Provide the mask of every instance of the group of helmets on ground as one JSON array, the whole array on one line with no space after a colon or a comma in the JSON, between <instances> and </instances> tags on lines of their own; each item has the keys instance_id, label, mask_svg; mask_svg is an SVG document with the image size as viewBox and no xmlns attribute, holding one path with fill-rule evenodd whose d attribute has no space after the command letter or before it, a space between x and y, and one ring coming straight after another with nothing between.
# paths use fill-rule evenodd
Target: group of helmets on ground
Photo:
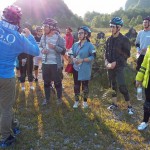
<instances>
[{"instance_id":1,"label":"group of helmets on ground","mask_svg":"<svg viewBox=\"0 0 150 150\"><path fill-rule=\"evenodd\" d=\"M61 61L62 55L65 55L64 48L65 50L65 43L64 38L61 37L59 29L57 25L57 21L51 18L46 18L42 25L44 33L40 40L39 47L37 44L29 29L23 29L23 34L19 34L20 24L22 13L20 8L16 6L12 5L4 9L1 21L0 22L0 28L4 35L0 37L0 47L1 51L0 60L0 87L4 87L0 89L0 106L2 110L1 115L1 131L2 139L0 142L0 147L4 148L14 143L16 139L14 135L20 134L19 128L14 126L14 116L12 111L13 105L15 101L15 79L14 66L16 58L19 54L24 53L35 56L39 56L40 52L42 53L42 73L44 84L44 90L45 98L43 102L44 106L50 102L50 93L51 87L50 87L52 80L54 83L57 95L57 103L58 105L62 104L62 80L60 76L60 70L62 71ZM113 92L112 97L113 101L112 105L108 107L109 110L113 110L118 107L116 103L117 96L117 92L116 85L119 84L119 90L127 103L128 107L127 106L128 114L130 115L134 114L132 107L130 103L130 98L128 90L125 83L124 76L124 64L126 60L130 55L130 43L127 37L123 36L120 32L120 30L123 25L123 21L120 17L115 17L110 21L110 25L112 36L107 39L106 43L105 64L109 75L110 85L115 92ZM94 45L90 42L91 30L86 26L81 26L78 31L78 37L79 41L74 43L68 55L68 62L74 66L72 71L74 82L74 86L75 102L72 108L78 108L79 104L81 85L82 87L83 97L83 108L87 108L88 104L87 100L89 91L89 83L91 76L92 65L92 61L96 58L96 51ZM145 124L141 124L137 129L142 130L148 126L147 121ZM118 53L115 50L117 46L123 49L123 53ZM9 39L5 37L11 34L14 39ZM150 114L148 110L148 113L147 111L148 119Z\"/></svg>"}]
</instances>

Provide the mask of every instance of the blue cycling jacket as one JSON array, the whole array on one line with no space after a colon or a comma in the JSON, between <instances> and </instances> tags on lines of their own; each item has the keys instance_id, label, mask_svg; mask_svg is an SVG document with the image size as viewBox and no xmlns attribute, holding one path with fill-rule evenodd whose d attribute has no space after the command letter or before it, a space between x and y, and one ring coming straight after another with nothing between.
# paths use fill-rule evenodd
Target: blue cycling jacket
<instances>
[{"instance_id":1,"label":"blue cycling jacket","mask_svg":"<svg viewBox=\"0 0 150 150\"><path fill-rule=\"evenodd\" d=\"M37 44L33 36L31 35L28 36L28 38L18 32L18 26L10 24L9 23L4 21L0 21L0 78L13 78L15 75L14 70L16 58L19 54L24 53L26 53L34 56L38 56L39 54L39 49Z\"/></svg>"}]
</instances>

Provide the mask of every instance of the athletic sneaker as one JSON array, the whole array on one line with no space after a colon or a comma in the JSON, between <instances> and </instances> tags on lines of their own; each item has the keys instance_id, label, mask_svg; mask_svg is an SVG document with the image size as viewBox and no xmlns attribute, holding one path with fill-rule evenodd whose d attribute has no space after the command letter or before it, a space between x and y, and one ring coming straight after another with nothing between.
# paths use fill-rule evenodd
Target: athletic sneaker
<instances>
[{"instance_id":1,"label":"athletic sneaker","mask_svg":"<svg viewBox=\"0 0 150 150\"><path fill-rule=\"evenodd\" d=\"M74 106L73 104L73 108L78 108L79 104L79 101L75 101Z\"/></svg>"},{"instance_id":2,"label":"athletic sneaker","mask_svg":"<svg viewBox=\"0 0 150 150\"><path fill-rule=\"evenodd\" d=\"M88 108L88 103L87 102L83 102L83 108Z\"/></svg>"},{"instance_id":3,"label":"athletic sneaker","mask_svg":"<svg viewBox=\"0 0 150 150\"><path fill-rule=\"evenodd\" d=\"M63 84L62 85L62 89L64 89L65 88Z\"/></svg>"},{"instance_id":4,"label":"athletic sneaker","mask_svg":"<svg viewBox=\"0 0 150 150\"><path fill-rule=\"evenodd\" d=\"M114 104L110 105L107 109L109 110L113 110L118 108L118 106Z\"/></svg>"},{"instance_id":5,"label":"athletic sneaker","mask_svg":"<svg viewBox=\"0 0 150 150\"><path fill-rule=\"evenodd\" d=\"M0 141L0 148L6 148L12 145L16 140L14 136L11 135L5 140Z\"/></svg>"},{"instance_id":6,"label":"athletic sneaker","mask_svg":"<svg viewBox=\"0 0 150 150\"><path fill-rule=\"evenodd\" d=\"M47 100L45 98L42 103L42 105L47 105Z\"/></svg>"},{"instance_id":7,"label":"athletic sneaker","mask_svg":"<svg viewBox=\"0 0 150 150\"><path fill-rule=\"evenodd\" d=\"M133 115L134 113L132 107L133 106L128 106L128 113L129 115Z\"/></svg>"},{"instance_id":8,"label":"athletic sneaker","mask_svg":"<svg viewBox=\"0 0 150 150\"><path fill-rule=\"evenodd\" d=\"M149 123L143 122L138 126L138 130L141 131L147 128L148 124Z\"/></svg>"},{"instance_id":9,"label":"athletic sneaker","mask_svg":"<svg viewBox=\"0 0 150 150\"><path fill-rule=\"evenodd\" d=\"M30 86L31 91L32 90L34 90L36 89L32 86Z\"/></svg>"},{"instance_id":10,"label":"athletic sneaker","mask_svg":"<svg viewBox=\"0 0 150 150\"><path fill-rule=\"evenodd\" d=\"M21 132L19 128L17 127L13 129L13 132L15 136L20 134Z\"/></svg>"},{"instance_id":11,"label":"athletic sneaker","mask_svg":"<svg viewBox=\"0 0 150 150\"><path fill-rule=\"evenodd\" d=\"M25 87L21 87L21 91L25 91Z\"/></svg>"}]
</instances>

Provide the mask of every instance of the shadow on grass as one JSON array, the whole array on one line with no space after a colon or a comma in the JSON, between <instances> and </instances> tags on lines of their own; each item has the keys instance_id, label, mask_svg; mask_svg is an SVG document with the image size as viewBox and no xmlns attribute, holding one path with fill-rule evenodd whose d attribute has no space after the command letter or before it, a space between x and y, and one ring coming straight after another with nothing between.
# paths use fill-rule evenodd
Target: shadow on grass
<instances>
[{"instance_id":1,"label":"shadow on grass","mask_svg":"<svg viewBox=\"0 0 150 150\"><path fill-rule=\"evenodd\" d=\"M40 102L43 97L43 84L36 85L35 91L26 92L24 96L22 92L19 93L18 98L19 100L17 105L20 105L20 100L21 102L27 101L27 106L26 103L21 103L26 109L21 109L18 107L19 111L23 111L20 113L20 117L24 126L21 137L18 141L18 145L15 146L15 149L22 149L20 150L29 149L37 149L41 150L56 149L68 150L73 149L79 149L86 150L90 149L95 150L112 150L116 149L125 150L125 143L124 141L128 135L131 136L130 132L135 133L130 131L131 129L130 125L125 125L120 121L114 119L113 113L111 113L106 110L106 106L107 102L101 99L103 91L99 91L100 86L99 83L101 81L95 80L97 84L93 83L91 92L94 92L89 96L92 97L93 95L93 100L89 100L90 109L84 109L80 106L77 110L72 108L73 104L73 89L69 87L64 89L63 94L63 98L64 104L57 106L56 101L56 95L51 94L51 102L45 107L41 106ZM95 100L95 93L98 96ZM125 129L129 126L129 130Z\"/></svg>"},{"instance_id":2,"label":"shadow on grass","mask_svg":"<svg viewBox=\"0 0 150 150\"><path fill-rule=\"evenodd\" d=\"M84 108L80 107L77 109L73 109L72 106L73 106L72 99L72 94L70 94L67 88L64 92L65 103L61 106L60 107L56 107L56 110L52 113L54 114L43 115L43 120L48 120L52 123L51 124L49 129L45 123L45 128L43 129L50 133L52 137L55 137L55 139L51 139L51 143L56 149L59 148L65 149L66 148L77 149L109 149L114 148L117 144L117 146L122 148L123 146L118 142L118 138L117 137L109 128L104 122L104 120L90 109L82 109ZM57 139L58 143L54 140ZM108 148L108 144L110 147ZM109 137L109 140L105 140L108 139Z\"/></svg>"},{"instance_id":3,"label":"shadow on grass","mask_svg":"<svg viewBox=\"0 0 150 150\"><path fill-rule=\"evenodd\" d=\"M118 101L119 109L115 111L111 112L110 111L108 117L111 120L106 122L111 130L114 128L118 133L120 141L126 147L124 148L132 149L137 148L136 144L138 145L138 149L145 148L146 148L149 140L149 131L146 131L145 133L137 131L137 126L141 116L142 112L141 105L139 109L139 102L135 101L135 97L133 97L133 95L135 95L134 85L133 84L135 72L134 71L132 72L131 73L130 68L126 68L126 76L127 86L129 87L129 91L132 96L131 96L131 103L133 104L133 108L136 108L135 114L131 116L127 114L127 106L125 100L121 100L123 99L123 96L119 94L118 99L119 97L120 101ZM106 113L108 113L109 112L105 109L107 108L109 103L110 103L110 99L109 96L106 95L104 99L103 98L104 93L104 89L100 90L105 85L101 82L100 78L98 78L92 82L95 82L90 84L91 92L91 98L95 97L101 101L99 101L101 104L103 108L104 106L105 112ZM124 144L124 138L125 138L127 142L126 143L128 144ZM103 79L103 80L105 81L104 77Z\"/></svg>"}]
</instances>

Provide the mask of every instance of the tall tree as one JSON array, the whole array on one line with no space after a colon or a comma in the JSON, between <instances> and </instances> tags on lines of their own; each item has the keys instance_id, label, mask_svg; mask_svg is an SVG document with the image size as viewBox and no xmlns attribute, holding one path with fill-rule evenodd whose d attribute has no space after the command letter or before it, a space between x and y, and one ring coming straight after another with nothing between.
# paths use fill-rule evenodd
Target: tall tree
<instances>
[{"instance_id":1,"label":"tall tree","mask_svg":"<svg viewBox=\"0 0 150 150\"><path fill-rule=\"evenodd\" d=\"M129 25L130 27L134 27L136 24L136 19L133 17L130 22Z\"/></svg>"},{"instance_id":2,"label":"tall tree","mask_svg":"<svg viewBox=\"0 0 150 150\"><path fill-rule=\"evenodd\" d=\"M130 21L128 17L128 16L125 15L123 16L122 17L124 24L125 27L129 27L129 23Z\"/></svg>"},{"instance_id":3,"label":"tall tree","mask_svg":"<svg viewBox=\"0 0 150 150\"><path fill-rule=\"evenodd\" d=\"M141 15L138 15L136 19L136 24L141 24L143 20Z\"/></svg>"}]
</instances>

